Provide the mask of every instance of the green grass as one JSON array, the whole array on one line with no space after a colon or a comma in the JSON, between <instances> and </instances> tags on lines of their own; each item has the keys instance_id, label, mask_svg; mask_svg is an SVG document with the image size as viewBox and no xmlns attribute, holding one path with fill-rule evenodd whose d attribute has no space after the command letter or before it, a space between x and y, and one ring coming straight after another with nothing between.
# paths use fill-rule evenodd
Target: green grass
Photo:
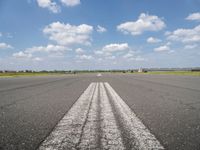
<instances>
[{"instance_id":1,"label":"green grass","mask_svg":"<svg viewBox=\"0 0 200 150\"><path fill-rule=\"evenodd\" d=\"M18 73L0 73L0 77L13 77L28 76L40 76L55 75L61 75L65 73L46 73L40 72L42 73L38 72L28 73L20 72L16 72Z\"/></svg>"},{"instance_id":2,"label":"green grass","mask_svg":"<svg viewBox=\"0 0 200 150\"><path fill-rule=\"evenodd\" d=\"M0 73L0 78L3 77L13 77L28 76L40 76L55 75L66 75L66 74L61 72L55 73L38 72L27 73L23 72L18 72L16 73ZM148 74L163 75L183 75L196 76L200 76L200 72L196 71L192 72L193 71L152 71L152 72L150 71L146 73L141 73L135 72L132 74Z\"/></svg>"},{"instance_id":3,"label":"green grass","mask_svg":"<svg viewBox=\"0 0 200 150\"><path fill-rule=\"evenodd\" d=\"M185 75L196 76L200 76L200 72L196 71L192 72L193 71L151 71L153 72L141 73L137 73L140 74L156 74L154 75L158 74L156 75L163 75L161 74L166 75Z\"/></svg>"}]
</instances>

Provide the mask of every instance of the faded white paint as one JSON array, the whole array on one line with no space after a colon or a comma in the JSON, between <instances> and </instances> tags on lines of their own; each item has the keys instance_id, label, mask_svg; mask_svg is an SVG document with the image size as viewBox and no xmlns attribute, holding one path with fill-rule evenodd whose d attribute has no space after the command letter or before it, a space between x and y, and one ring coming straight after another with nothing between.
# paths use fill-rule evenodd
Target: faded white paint
<instances>
[{"instance_id":1,"label":"faded white paint","mask_svg":"<svg viewBox=\"0 0 200 150\"><path fill-rule=\"evenodd\" d=\"M80 139L82 132L82 128L86 119L89 107L90 107L90 103L92 100L92 99L96 84L95 83L91 83L89 86L80 97L77 101L72 107L69 111L58 124L52 132L42 144L39 148L41 150L48 150L46 149L56 150L64 148L67 149L75 148Z\"/></svg>"},{"instance_id":2,"label":"faded white paint","mask_svg":"<svg viewBox=\"0 0 200 150\"><path fill-rule=\"evenodd\" d=\"M117 125L115 117L113 113L113 111L106 92L103 83L100 83L100 91L101 109L101 120L102 118L101 129L102 133L101 140L101 144L103 149L109 149L113 150L118 149L125 149L124 144L123 146L121 134L118 126Z\"/></svg>"},{"instance_id":3,"label":"faded white paint","mask_svg":"<svg viewBox=\"0 0 200 150\"><path fill-rule=\"evenodd\" d=\"M131 149L135 149L136 148L140 150L159 149L165 149L155 137L154 135L150 133L150 132L129 107L114 90L108 83L105 83L105 85L109 92L112 98L111 99L113 102L115 108L118 113L117 114L120 118L123 126L122 128L128 131L125 132L128 132L130 141L128 141L134 144L131 147Z\"/></svg>"},{"instance_id":4,"label":"faded white paint","mask_svg":"<svg viewBox=\"0 0 200 150\"><path fill-rule=\"evenodd\" d=\"M40 146L38 150L52 150L65 149L69 150L74 149L109 149L113 150L134 149L164 149L163 147L155 137L142 123L136 116L132 110L128 106L120 97L108 83L91 83L89 86L80 97L51 133Z\"/></svg>"}]
</instances>

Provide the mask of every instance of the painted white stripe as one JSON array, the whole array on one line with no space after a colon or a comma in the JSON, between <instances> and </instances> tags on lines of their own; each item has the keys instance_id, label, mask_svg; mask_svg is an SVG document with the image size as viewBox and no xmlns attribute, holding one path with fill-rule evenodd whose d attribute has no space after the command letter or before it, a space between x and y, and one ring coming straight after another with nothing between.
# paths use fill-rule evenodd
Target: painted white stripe
<instances>
[{"instance_id":1,"label":"painted white stripe","mask_svg":"<svg viewBox=\"0 0 200 150\"><path fill-rule=\"evenodd\" d=\"M99 85L97 82L96 88L94 93L92 103L91 101L91 106L88 113L87 120L86 120L82 135L81 140L80 138L79 145L76 147L79 149L97 149L98 147L98 137L99 139L98 132L98 126L99 122L98 117L98 93Z\"/></svg>"},{"instance_id":2,"label":"painted white stripe","mask_svg":"<svg viewBox=\"0 0 200 150\"><path fill-rule=\"evenodd\" d=\"M113 113L110 102L109 101L107 94L103 85L103 83L100 83L100 99L101 105L100 103L101 109L101 120L102 118L101 127L102 134L101 137L101 143L102 149L117 150L115 149L121 150L125 149L124 144L123 146L121 134L116 122L116 120Z\"/></svg>"},{"instance_id":3,"label":"painted white stripe","mask_svg":"<svg viewBox=\"0 0 200 150\"><path fill-rule=\"evenodd\" d=\"M155 137L154 135L150 133L150 132L129 107L114 90L108 83L105 83L105 85L107 89L110 94L112 103L113 103L117 113L118 116L119 114L119 118L120 118L123 130L125 130L126 134L128 137L128 141L126 141L127 146L129 146L128 149L135 149L144 150L155 149L153 150L161 149L165 149Z\"/></svg>"},{"instance_id":4,"label":"painted white stripe","mask_svg":"<svg viewBox=\"0 0 200 150\"><path fill-rule=\"evenodd\" d=\"M78 144L82 134L82 129L87 117L88 112L93 96L96 84L95 83L91 83L87 89L84 92L73 106L69 111L57 125L55 128L47 138L42 144L39 148L39 150L49 150L68 149L73 149L77 146L77 142Z\"/></svg>"},{"instance_id":5,"label":"painted white stripe","mask_svg":"<svg viewBox=\"0 0 200 150\"><path fill-rule=\"evenodd\" d=\"M106 149L113 150L136 149L140 150L153 149L164 149L157 139L148 130L125 103L108 83L91 83L89 86L80 97L51 133L41 145L38 150L57 150L64 149L69 150L74 149Z\"/></svg>"}]
</instances>

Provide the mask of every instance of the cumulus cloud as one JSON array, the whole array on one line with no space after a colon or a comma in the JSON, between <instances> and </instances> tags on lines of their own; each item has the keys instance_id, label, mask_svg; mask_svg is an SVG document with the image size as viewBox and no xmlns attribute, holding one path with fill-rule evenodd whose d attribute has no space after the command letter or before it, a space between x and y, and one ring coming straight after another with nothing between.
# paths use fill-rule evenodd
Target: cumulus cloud
<instances>
[{"instance_id":1,"label":"cumulus cloud","mask_svg":"<svg viewBox=\"0 0 200 150\"><path fill-rule=\"evenodd\" d=\"M140 59L137 54L138 52L131 49L133 48L129 47L128 43L113 43L103 46L101 50L97 50L93 52L97 55L98 58L99 56L101 61L102 59L109 60L115 60L113 59L125 60L123 59L130 60L138 61L141 60L139 61L145 60L141 57Z\"/></svg>"},{"instance_id":2,"label":"cumulus cloud","mask_svg":"<svg viewBox=\"0 0 200 150\"><path fill-rule=\"evenodd\" d=\"M116 59L116 56L112 55L114 56L107 56L106 59L112 60Z\"/></svg>"},{"instance_id":3,"label":"cumulus cloud","mask_svg":"<svg viewBox=\"0 0 200 150\"><path fill-rule=\"evenodd\" d=\"M43 54L48 54L47 56L50 57L59 57L57 56L61 57L64 56L64 52L68 51L69 50L68 48L64 46L48 44L47 46L34 46L30 48L25 49L24 51L20 51L16 53L12 53L14 54L12 55L14 58L18 58L30 60L35 61L42 61L46 56L46 55ZM39 56L41 57L38 57Z\"/></svg>"},{"instance_id":4,"label":"cumulus cloud","mask_svg":"<svg viewBox=\"0 0 200 150\"><path fill-rule=\"evenodd\" d=\"M35 46L31 48L28 48L24 51L27 53L33 53L40 52L55 53L62 53L68 50L70 50L64 46L59 45L55 45L49 44L46 46Z\"/></svg>"},{"instance_id":5,"label":"cumulus cloud","mask_svg":"<svg viewBox=\"0 0 200 150\"><path fill-rule=\"evenodd\" d=\"M82 48L78 48L74 51L78 54L81 54L85 52Z\"/></svg>"},{"instance_id":6,"label":"cumulus cloud","mask_svg":"<svg viewBox=\"0 0 200 150\"><path fill-rule=\"evenodd\" d=\"M128 52L127 54L123 55L123 58L131 58L135 55L132 53Z\"/></svg>"},{"instance_id":7,"label":"cumulus cloud","mask_svg":"<svg viewBox=\"0 0 200 150\"><path fill-rule=\"evenodd\" d=\"M165 31L164 35L167 36L171 34L171 32L169 31Z\"/></svg>"},{"instance_id":8,"label":"cumulus cloud","mask_svg":"<svg viewBox=\"0 0 200 150\"><path fill-rule=\"evenodd\" d=\"M146 61L148 60L140 56L137 56L132 58L129 60L138 61Z\"/></svg>"},{"instance_id":9,"label":"cumulus cloud","mask_svg":"<svg viewBox=\"0 0 200 150\"><path fill-rule=\"evenodd\" d=\"M43 59L39 57L36 57L32 59L35 61L42 61Z\"/></svg>"},{"instance_id":10,"label":"cumulus cloud","mask_svg":"<svg viewBox=\"0 0 200 150\"><path fill-rule=\"evenodd\" d=\"M147 39L147 43L158 43L162 41L163 40L157 39L159 38L150 37Z\"/></svg>"},{"instance_id":11,"label":"cumulus cloud","mask_svg":"<svg viewBox=\"0 0 200 150\"><path fill-rule=\"evenodd\" d=\"M129 61L145 61L146 59L138 55L136 55L136 52L131 50L127 52L127 53L123 55L123 58Z\"/></svg>"},{"instance_id":12,"label":"cumulus cloud","mask_svg":"<svg viewBox=\"0 0 200 150\"><path fill-rule=\"evenodd\" d=\"M200 42L200 25L197 26L191 29L178 29L174 31L169 33L167 38L170 40L177 41L185 43L196 42Z\"/></svg>"},{"instance_id":13,"label":"cumulus cloud","mask_svg":"<svg viewBox=\"0 0 200 150\"><path fill-rule=\"evenodd\" d=\"M56 3L57 2L53 2L52 0L37 0L37 1L39 7L46 8L50 11L54 13L59 13L61 11L60 8Z\"/></svg>"},{"instance_id":14,"label":"cumulus cloud","mask_svg":"<svg viewBox=\"0 0 200 150\"><path fill-rule=\"evenodd\" d=\"M103 53L104 52L109 52L109 53L121 51L125 51L125 50L129 49L128 43L123 43L119 44L117 43L114 43L106 45L102 48Z\"/></svg>"},{"instance_id":15,"label":"cumulus cloud","mask_svg":"<svg viewBox=\"0 0 200 150\"><path fill-rule=\"evenodd\" d=\"M20 59L24 59L34 61L42 61L43 59L39 57L32 57L34 56L30 53L25 52L21 51L17 52L12 54L14 55L11 55L15 58Z\"/></svg>"},{"instance_id":16,"label":"cumulus cloud","mask_svg":"<svg viewBox=\"0 0 200 150\"><path fill-rule=\"evenodd\" d=\"M99 25L97 27L97 32L102 33L107 31L107 29L106 28Z\"/></svg>"},{"instance_id":17,"label":"cumulus cloud","mask_svg":"<svg viewBox=\"0 0 200 150\"><path fill-rule=\"evenodd\" d=\"M190 14L187 18L186 16L186 20L190 20L194 21L192 20L200 21L200 12L196 12L198 13L194 13Z\"/></svg>"},{"instance_id":18,"label":"cumulus cloud","mask_svg":"<svg viewBox=\"0 0 200 150\"><path fill-rule=\"evenodd\" d=\"M81 3L80 0L61 0L62 3L67 6L72 7L80 4Z\"/></svg>"},{"instance_id":19,"label":"cumulus cloud","mask_svg":"<svg viewBox=\"0 0 200 150\"><path fill-rule=\"evenodd\" d=\"M106 59L115 59L117 55L121 55L128 51L129 50L130 50L128 43L113 43L103 46L101 50L98 50L94 51L95 54L102 57L102 56Z\"/></svg>"},{"instance_id":20,"label":"cumulus cloud","mask_svg":"<svg viewBox=\"0 0 200 150\"><path fill-rule=\"evenodd\" d=\"M10 45L5 43L0 43L0 49L9 49L14 48Z\"/></svg>"},{"instance_id":21,"label":"cumulus cloud","mask_svg":"<svg viewBox=\"0 0 200 150\"><path fill-rule=\"evenodd\" d=\"M54 41L61 45L71 45L75 44L90 45L91 43L91 34L93 31L93 27L89 25L85 24L82 24L78 26L67 24L62 23L58 22L54 22L50 24L43 29L43 33L50 37L49 38L49 39Z\"/></svg>"},{"instance_id":22,"label":"cumulus cloud","mask_svg":"<svg viewBox=\"0 0 200 150\"><path fill-rule=\"evenodd\" d=\"M23 52L24 51L20 51L20 52L15 53L14 52L13 57L18 58L32 58L33 57L32 54Z\"/></svg>"},{"instance_id":23,"label":"cumulus cloud","mask_svg":"<svg viewBox=\"0 0 200 150\"><path fill-rule=\"evenodd\" d=\"M155 52L159 52L170 51L170 47L168 45L165 45L158 47L154 49Z\"/></svg>"},{"instance_id":24,"label":"cumulus cloud","mask_svg":"<svg viewBox=\"0 0 200 150\"><path fill-rule=\"evenodd\" d=\"M194 44L190 45L186 45L185 44L184 49L193 49L198 47L198 45L197 44Z\"/></svg>"},{"instance_id":25,"label":"cumulus cloud","mask_svg":"<svg viewBox=\"0 0 200 150\"><path fill-rule=\"evenodd\" d=\"M99 50L93 52L97 55L102 55L103 53L103 51Z\"/></svg>"},{"instance_id":26,"label":"cumulus cloud","mask_svg":"<svg viewBox=\"0 0 200 150\"><path fill-rule=\"evenodd\" d=\"M85 55L79 55L76 57L82 60L90 60L94 58L92 55L87 55L83 54Z\"/></svg>"},{"instance_id":27,"label":"cumulus cloud","mask_svg":"<svg viewBox=\"0 0 200 150\"><path fill-rule=\"evenodd\" d=\"M161 30L166 26L163 20L157 16L153 15L150 15L143 13L139 16L138 20L134 21L128 22L123 23L117 26L117 30L120 31L125 34L130 34L134 36L135 35L139 35L146 31L157 31Z\"/></svg>"}]
</instances>

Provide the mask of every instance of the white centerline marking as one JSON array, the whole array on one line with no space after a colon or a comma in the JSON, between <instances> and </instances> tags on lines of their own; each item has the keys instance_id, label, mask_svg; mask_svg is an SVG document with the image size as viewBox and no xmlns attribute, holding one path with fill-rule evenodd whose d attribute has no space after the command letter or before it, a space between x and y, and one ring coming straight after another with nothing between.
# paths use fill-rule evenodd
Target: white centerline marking
<instances>
[{"instance_id":1,"label":"white centerline marking","mask_svg":"<svg viewBox=\"0 0 200 150\"><path fill-rule=\"evenodd\" d=\"M58 124L48 137L44 141L40 146L38 150L53 150L64 149L69 150L74 149L109 149L113 150L136 149L140 150L153 149L164 149L163 147L155 137L144 125L136 116L132 110L128 106L120 97L108 83L91 83L88 87L68 112Z\"/></svg>"},{"instance_id":2,"label":"white centerline marking","mask_svg":"<svg viewBox=\"0 0 200 150\"><path fill-rule=\"evenodd\" d=\"M133 143L129 149L133 149L137 148L138 149L143 149L147 150L152 149L165 149L155 137L154 135L150 133L150 132L129 107L114 90L108 83L105 83L105 85L110 94L112 98L112 101L115 106L117 113L122 121L123 129L127 130L129 137L129 139L128 143Z\"/></svg>"},{"instance_id":3,"label":"white centerline marking","mask_svg":"<svg viewBox=\"0 0 200 150\"><path fill-rule=\"evenodd\" d=\"M92 99L96 84L95 83L91 83L89 86L80 97L77 101L72 107L69 111L57 125L55 128L47 138L42 144L39 148L41 150L45 150L49 149L54 150L62 149L62 147L66 147L64 148L67 149L75 148L80 139L80 137L82 133L82 128L86 119L91 100L93 100Z\"/></svg>"},{"instance_id":4,"label":"white centerline marking","mask_svg":"<svg viewBox=\"0 0 200 150\"><path fill-rule=\"evenodd\" d=\"M98 147L98 133L97 135L98 128L97 130L98 124L98 89L99 85L97 82L95 91L93 97L93 98L90 109L88 113L87 119L85 124L81 139L80 143L77 148L80 149L97 149Z\"/></svg>"},{"instance_id":5,"label":"white centerline marking","mask_svg":"<svg viewBox=\"0 0 200 150\"><path fill-rule=\"evenodd\" d=\"M100 93L101 107L102 111L101 116L102 120L101 127L102 132L102 136L101 140L103 149L125 149L125 148L122 142L122 139L120 131L118 128L115 117L114 116L109 100L104 87L102 82L101 84L100 82Z\"/></svg>"}]
</instances>

